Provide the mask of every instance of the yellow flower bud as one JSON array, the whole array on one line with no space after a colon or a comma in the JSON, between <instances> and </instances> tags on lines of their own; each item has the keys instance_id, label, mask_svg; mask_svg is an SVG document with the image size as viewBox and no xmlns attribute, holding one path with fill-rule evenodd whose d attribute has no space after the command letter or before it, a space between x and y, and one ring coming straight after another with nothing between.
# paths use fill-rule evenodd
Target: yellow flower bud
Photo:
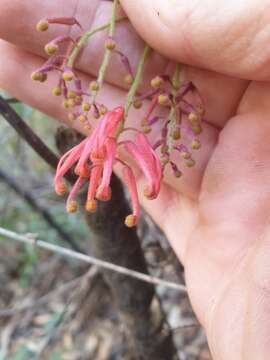
<instances>
[{"instance_id":1,"label":"yellow flower bud","mask_svg":"<svg viewBox=\"0 0 270 360\"><path fill-rule=\"evenodd\" d=\"M88 212L96 212L97 208L97 201L95 200L89 200L86 202L86 206L85 207Z\"/></svg>"},{"instance_id":2,"label":"yellow flower bud","mask_svg":"<svg viewBox=\"0 0 270 360\"><path fill-rule=\"evenodd\" d=\"M95 92L99 90L99 85L97 81L92 81L91 83L90 81L89 87L90 91Z\"/></svg>"},{"instance_id":3,"label":"yellow flower bud","mask_svg":"<svg viewBox=\"0 0 270 360\"><path fill-rule=\"evenodd\" d=\"M91 107L92 106L88 103L83 103L82 105L82 109L85 113L86 112L90 111Z\"/></svg>"},{"instance_id":4,"label":"yellow flower bud","mask_svg":"<svg viewBox=\"0 0 270 360\"><path fill-rule=\"evenodd\" d=\"M169 104L169 99L168 95L164 94L160 94L158 97L158 103L163 106L165 106Z\"/></svg>"},{"instance_id":5,"label":"yellow flower bud","mask_svg":"<svg viewBox=\"0 0 270 360\"><path fill-rule=\"evenodd\" d=\"M137 222L137 217L135 215L131 214L132 215L128 215L125 220L125 225L130 228L136 226Z\"/></svg>"},{"instance_id":6,"label":"yellow flower bud","mask_svg":"<svg viewBox=\"0 0 270 360\"><path fill-rule=\"evenodd\" d=\"M150 126L146 126L142 128L143 133L148 134L152 131L152 128Z\"/></svg>"},{"instance_id":7,"label":"yellow flower bud","mask_svg":"<svg viewBox=\"0 0 270 360\"><path fill-rule=\"evenodd\" d=\"M140 100L134 100L133 103L133 107L136 109L140 109L142 106L142 101Z\"/></svg>"},{"instance_id":8,"label":"yellow flower bud","mask_svg":"<svg viewBox=\"0 0 270 360\"><path fill-rule=\"evenodd\" d=\"M47 54L51 56L52 55L53 55L58 52L59 48L56 44L50 43L46 45L44 49Z\"/></svg>"},{"instance_id":9,"label":"yellow flower bud","mask_svg":"<svg viewBox=\"0 0 270 360\"><path fill-rule=\"evenodd\" d=\"M75 213L78 209L78 203L76 201L72 200L73 201L68 202L66 208L67 212L70 213Z\"/></svg>"},{"instance_id":10,"label":"yellow flower bud","mask_svg":"<svg viewBox=\"0 0 270 360\"><path fill-rule=\"evenodd\" d=\"M105 48L106 49L111 51L115 49L116 45L116 44L115 40L114 40L110 38L108 38L105 42L104 46Z\"/></svg>"},{"instance_id":11,"label":"yellow flower bud","mask_svg":"<svg viewBox=\"0 0 270 360\"><path fill-rule=\"evenodd\" d=\"M197 135L201 134L202 130L201 126L199 125L195 125L197 126L192 126L192 130L195 135Z\"/></svg>"},{"instance_id":12,"label":"yellow flower bud","mask_svg":"<svg viewBox=\"0 0 270 360\"><path fill-rule=\"evenodd\" d=\"M151 80L151 87L155 88L159 88L163 85L164 81L162 78L163 77L157 76Z\"/></svg>"},{"instance_id":13,"label":"yellow flower bud","mask_svg":"<svg viewBox=\"0 0 270 360\"><path fill-rule=\"evenodd\" d=\"M71 71L66 71L64 72L63 72L62 76L63 80L68 81L72 81L74 78L74 73Z\"/></svg>"},{"instance_id":14,"label":"yellow flower bud","mask_svg":"<svg viewBox=\"0 0 270 360\"><path fill-rule=\"evenodd\" d=\"M191 159L190 159L185 162L187 163L185 163L188 168L190 168L194 166L195 164L195 160Z\"/></svg>"},{"instance_id":15,"label":"yellow flower bud","mask_svg":"<svg viewBox=\"0 0 270 360\"><path fill-rule=\"evenodd\" d=\"M70 90L71 91L68 91L67 97L70 99L76 99L76 95L77 96L75 92Z\"/></svg>"},{"instance_id":16,"label":"yellow flower bud","mask_svg":"<svg viewBox=\"0 0 270 360\"><path fill-rule=\"evenodd\" d=\"M55 86L52 90L52 94L55 96L61 96L62 92L60 87L58 85L56 88Z\"/></svg>"},{"instance_id":17,"label":"yellow flower bud","mask_svg":"<svg viewBox=\"0 0 270 360\"><path fill-rule=\"evenodd\" d=\"M183 159L187 159L186 160L191 158L191 153L187 151L183 151L181 152L181 156Z\"/></svg>"},{"instance_id":18,"label":"yellow flower bud","mask_svg":"<svg viewBox=\"0 0 270 360\"><path fill-rule=\"evenodd\" d=\"M175 129L172 131L172 136L173 140L179 140L181 137L181 133L179 128Z\"/></svg>"},{"instance_id":19,"label":"yellow flower bud","mask_svg":"<svg viewBox=\"0 0 270 360\"><path fill-rule=\"evenodd\" d=\"M42 20L38 22L36 26L36 30L40 32L44 32L44 31L48 30L49 26L49 22L46 20Z\"/></svg>"},{"instance_id":20,"label":"yellow flower bud","mask_svg":"<svg viewBox=\"0 0 270 360\"><path fill-rule=\"evenodd\" d=\"M81 123L86 123L88 121L87 116L86 116L82 114L82 115L79 116L78 119Z\"/></svg>"},{"instance_id":21,"label":"yellow flower bud","mask_svg":"<svg viewBox=\"0 0 270 360\"><path fill-rule=\"evenodd\" d=\"M199 140L195 139L194 139L191 144L191 148L195 150L197 150L201 148L201 144Z\"/></svg>"},{"instance_id":22,"label":"yellow flower bud","mask_svg":"<svg viewBox=\"0 0 270 360\"><path fill-rule=\"evenodd\" d=\"M61 185L57 187L57 195L62 196L68 191L68 189L66 185L67 184L61 183Z\"/></svg>"},{"instance_id":23,"label":"yellow flower bud","mask_svg":"<svg viewBox=\"0 0 270 360\"><path fill-rule=\"evenodd\" d=\"M127 74L124 78L124 80L125 84L130 86L130 84L131 86L134 80L133 76L131 74Z\"/></svg>"},{"instance_id":24,"label":"yellow flower bud","mask_svg":"<svg viewBox=\"0 0 270 360\"><path fill-rule=\"evenodd\" d=\"M192 112L188 115L188 119L191 123L191 124L195 125L197 124L199 120L199 116L194 112Z\"/></svg>"}]
</instances>

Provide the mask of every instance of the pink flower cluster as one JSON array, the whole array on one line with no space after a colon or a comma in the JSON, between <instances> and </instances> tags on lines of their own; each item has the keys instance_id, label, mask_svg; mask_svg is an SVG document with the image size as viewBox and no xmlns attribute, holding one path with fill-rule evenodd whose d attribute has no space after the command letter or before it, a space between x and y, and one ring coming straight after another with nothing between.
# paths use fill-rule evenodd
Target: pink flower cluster
<instances>
[{"instance_id":1,"label":"pink flower cluster","mask_svg":"<svg viewBox=\"0 0 270 360\"><path fill-rule=\"evenodd\" d=\"M136 225L140 211L137 188L135 177L131 167L119 158L118 148L121 146L131 155L147 180L147 185L144 190L145 196L150 199L156 198L159 192L162 175L162 166L160 160L153 149L146 137L142 132L136 131L135 141L128 140L122 141L118 141L118 137L119 129L124 118L124 108L118 107L113 110L106 113L100 121L92 133L86 139L62 156L58 165L55 177L55 189L58 194L62 195L68 190L62 180L63 176L75 165L75 172L78 178L69 195L67 201L67 211L72 212L76 211L78 206L75 197L78 192L85 182L89 181L86 205L86 210L92 212L96 211L97 207L97 200L104 201L110 200L111 196L110 181L114 165L117 161L123 165L123 178L130 192L132 203L133 213L127 216L124 223L129 227Z\"/></svg>"},{"instance_id":2,"label":"pink flower cluster","mask_svg":"<svg viewBox=\"0 0 270 360\"><path fill-rule=\"evenodd\" d=\"M95 212L97 208L97 200L106 201L111 198L110 181L114 165L119 162L123 168L123 178L130 192L134 212L126 217L125 224L130 227L136 225L140 211L136 182L133 170L121 157L123 151L129 154L147 180L147 185L144 190L144 195L151 200L159 195L161 180L166 167L170 168L175 177L182 177L182 167L192 168L195 164L193 152L200 149L201 145L200 137L205 113L203 98L193 82L180 82L180 65L176 63L174 75L165 74L155 76L150 83L151 87L137 96L135 90L129 105L139 110L145 100L151 101L141 120L141 130L124 127L126 115L122 106L109 111L104 104L97 102L97 94L101 89L104 78L100 81L100 75L96 80L90 82L88 89L84 89L83 84L74 68L76 58L82 49L81 43L85 34L80 24L75 18L63 17L42 19L37 25L37 30L42 32L47 30L51 24L57 24L69 26L77 26L80 30L80 34L76 39L68 35L59 36L47 43L44 49L49 57L43 65L32 73L31 78L36 81L44 82L52 71L58 72L59 78L57 84L52 90L53 95L63 97L63 106L70 111L68 115L70 122L77 121L81 122L87 131L91 130L93 120L99 120L91 134L78 145L69 151L60 159L55 176L55 190L60 196L68 190L62 178L70 169L74 170L78 178L71 190L67 200L67 211L76 212L78 205L75 199L77 194L83 185L88 182L88 192L86 204L86 211ZM126 75L124 79L125 84L131 86L136 85L136 76L127 57L119 50L118 45L113 37L109 35L104 44L105 50L119 56L124 67ZM156 135L154 145L150 144L146 136L158 123L160 135ZM133 140L121 140L121 134L128 131L136 132ZM159 112L162 105L168 112ZM118 151L122 147L122 153Z\"/></svg>"}]
</instances>

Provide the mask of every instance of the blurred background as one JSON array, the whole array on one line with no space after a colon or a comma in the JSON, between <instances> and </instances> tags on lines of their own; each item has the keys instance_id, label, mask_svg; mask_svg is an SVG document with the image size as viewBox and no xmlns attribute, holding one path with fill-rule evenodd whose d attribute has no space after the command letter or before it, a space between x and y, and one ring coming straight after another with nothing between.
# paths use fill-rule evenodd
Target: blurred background
<instances>
[{"instance_id":1,"label":"blurred background","mask_svg":"<svg viewBox=\"0 0 270 360\"><path fill-rule=\"evenodd\" d=\"M98 268L92 267L89 272L89 265L28 245L24 245L0 236L0 360L22 360L26 359L73 360L81 359L106 360L134 360L128 349L125 330L108 286ZM38 238L48 242L68 247L65 237L65 233L85 252L91 254L91 234L83 217L79 214L66 214L63 200L55 195L53 185L54 172L30 147L0 115L0 227L22 234L38 234ZM173 290L157 287L156 291L165 313L167 323L171 330L179 360L211 360L203 331L196 321L186 295ZM181 267L171 250L164 236L146 215L139 228L139 232L148 268L152 275L179 283L184 281ZM54 135L59 123L22 103L13 102L11 106L56 154L57 152ZM10 95L0 92L1 96L7 99Z\"/></svg>"}]
</instances>

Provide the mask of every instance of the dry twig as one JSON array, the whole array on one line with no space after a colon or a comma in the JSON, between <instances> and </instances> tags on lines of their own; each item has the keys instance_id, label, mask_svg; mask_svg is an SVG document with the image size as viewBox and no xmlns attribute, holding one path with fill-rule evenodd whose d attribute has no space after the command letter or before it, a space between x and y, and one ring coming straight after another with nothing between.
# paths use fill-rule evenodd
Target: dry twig
<instances>
[{"instance_id":1,"label":"dry twig","mask_svg":"<svg viewBox=\"0 0 270 360\"><path fill-rule=\"evenodd\" d=\"M119 273L127 276L132 277L145 282L173 289L182 292L186 292L186 287L183 285L168 281L145 274L117 265L101 260L97 258L73 251L74 250L69 249L53 244L40 240L36 240L26 235L21 235L15 232L0 227L0 235L16 241L40 247L56 253L100 267L104 269Z\"/></svg>"}]
</instances>

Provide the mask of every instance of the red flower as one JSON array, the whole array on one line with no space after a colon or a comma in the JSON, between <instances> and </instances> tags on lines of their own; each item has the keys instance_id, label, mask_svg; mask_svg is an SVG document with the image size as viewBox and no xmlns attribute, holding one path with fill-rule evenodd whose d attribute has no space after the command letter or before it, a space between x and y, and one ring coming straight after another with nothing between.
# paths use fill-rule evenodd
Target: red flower
<instances>
[{"instance_id":1,"label":"red flower","mask_svg":"<svg viewBox=\"0 0 270 360\"><path fill-rule=\"evenodd\" d=\"M96 210L97 206L96 199L103 201L108 201L111 197L110 181L114 165L118 160L123 166L123 178L130 191L133 209L133 213L126 217L125 224L130 227L136 225L140 211L136 182L132 169L124 162L118 158L117 149L119 145L124 145L125 149L134 159L148 181L148 185L145 187L144 194L150 199L156 198L159 192L162 175L162 167L159 159L146 137L143 133L136 131L135 142L129 141L117 142L118 131L124 118L124 109L120 107L106 113L97 126L91 135L61 157L57 169L55 177L55 190L60 196L68 190L62 180L63 176L76 164L75 173L79 176L67 199L67 211L72 212L76 211L78 206L74 198L84 183L89 179L89 184L86 205L86 210L92 212Z\"/></svg>"}]
</instances>

